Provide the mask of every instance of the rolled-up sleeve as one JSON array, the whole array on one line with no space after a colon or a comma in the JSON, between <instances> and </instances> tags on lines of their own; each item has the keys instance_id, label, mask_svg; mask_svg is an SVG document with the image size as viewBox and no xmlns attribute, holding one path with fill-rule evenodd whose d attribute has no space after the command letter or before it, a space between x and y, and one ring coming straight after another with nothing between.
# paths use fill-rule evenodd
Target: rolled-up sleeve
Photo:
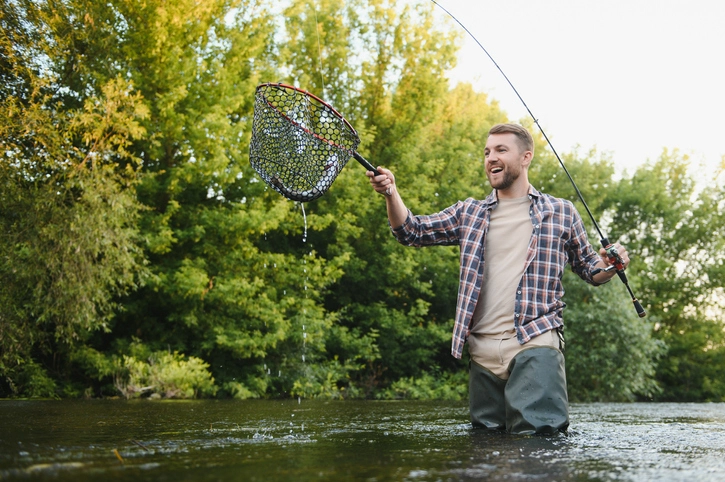
<instances>
[{"instance_id":1,"label":"rolled-up sleeve","mask_svg":"<svg viewBox=\"0 0 725 482\"><path fill-rule=\"evenodd\" d=\"M462 203L459 202L438 213L430 215L413 215L409 209L405 222L400 226L392 230L393 234L400 243L407 246L418 247L440 245L459 245L459 221Z\"/></svg>"},{"instance_id":2,"label":"rolled-up sleeve","mask_svg":"<svg viewBox=\"0 0 725 482\"><path fill-rule=\"evenodd\" d=\"M588 241L588 237L581 218L578 212L572 208L572 213L573 221L571 227L571 232L570 239L566 246L570 265L573 272L588 283L597 286L608 282L609 280L599 283L594 281L592 273L600 259L599 255Z\"/></svg>"}]
</instances>

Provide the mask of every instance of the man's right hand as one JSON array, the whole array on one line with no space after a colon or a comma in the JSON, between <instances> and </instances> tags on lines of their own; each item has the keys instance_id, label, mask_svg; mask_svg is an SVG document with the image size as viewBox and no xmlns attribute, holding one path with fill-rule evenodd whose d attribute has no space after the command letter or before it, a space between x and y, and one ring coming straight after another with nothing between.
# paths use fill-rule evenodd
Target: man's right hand
<instances>
[{"instance_id":1,"label":"man's right hand","mask_svg":"<svg viewBox=\"0 0 725 482\"><path fill-rule=\"evenodd\" d=\"M369 177L371 185L375 191L385 196L388 216L391 226L395 228L402 226L406 220L408 215L408 210L398 192L396 186L395 177L391 171L377 166L378 175L371 171L365 173Z\"/></svg>"},{"instance_id":2,"label":"man's right hand","mask_svg":"<svg viewBox=\"0 0 725 482\"><path fill-rule=\"evenodd\" d=\"M379 193L390 197L395 191L395 178L393 174L390 170L381 167L377 167L377 171L381 174L376 176L374 172L368 170L366 174L370 179L370 183L374 190Z\"/></svg>"}]
</instances>

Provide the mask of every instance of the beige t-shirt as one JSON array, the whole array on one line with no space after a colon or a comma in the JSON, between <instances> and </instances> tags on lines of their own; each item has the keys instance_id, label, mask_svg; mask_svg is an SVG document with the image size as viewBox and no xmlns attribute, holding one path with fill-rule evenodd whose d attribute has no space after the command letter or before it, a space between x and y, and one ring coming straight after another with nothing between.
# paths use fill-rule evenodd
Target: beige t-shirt
<instances>
[{"instance_id":1,"label":"beige t-shirt","mask_svg":"<svg viewBox=\"0 0 725 482\"><path fill-rule=\"evenodd\" d=\"M497 207L492 211L488 230L485 241L484 260L484 271L480 295L472 319L472 334L484 336L496 336L506 333L504 337L509 338L514 327L514 310L516 291L523 275L528 247L533 231L533 227L529 213L530 201L527 196L515 199L499 199ZM474 354L476 347L475 340L469 340L469 351Z\"/></svg>"}]
</instances>

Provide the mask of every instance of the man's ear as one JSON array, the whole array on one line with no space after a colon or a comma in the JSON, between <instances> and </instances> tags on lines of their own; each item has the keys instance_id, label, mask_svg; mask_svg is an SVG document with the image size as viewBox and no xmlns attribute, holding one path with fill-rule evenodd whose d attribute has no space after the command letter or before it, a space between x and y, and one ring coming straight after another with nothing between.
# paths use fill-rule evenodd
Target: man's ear
<instances>
[{"instance_id":1,"label":"man's ear","mask_svg":"<svg viewBox=\"0 0 725 482\"><path fill-rule=\"evenodd\" d=\"M525 151L524 153L524 157L522 161L522 167L524 167L528 168L532 161L533 157L533 152L531 151Z\"/></svg>"}]
</instances>

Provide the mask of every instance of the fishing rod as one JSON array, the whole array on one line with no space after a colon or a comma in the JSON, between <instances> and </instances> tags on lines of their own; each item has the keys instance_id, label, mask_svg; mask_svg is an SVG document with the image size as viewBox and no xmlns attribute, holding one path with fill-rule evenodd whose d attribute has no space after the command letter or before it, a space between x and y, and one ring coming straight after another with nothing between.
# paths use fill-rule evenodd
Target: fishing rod
<instances>
[{"instance_id":1,"label":"fishing rod","mask_svg":"<svg viewBox=\"0 0 725 482\"><path fill-rule=\"evenodd\" d=\"M623 259L616 248L603 233L600 227L584 199L573 178L536 117L528 106L511 81L489 52L467 28L464 24L460 21L450 12L435 0L431 0L434 4L442 10L454 20L476 43L488 57L505 79L525 108L528 113L531 117L541 133L566 174L599 235L601 244L604 249L610 261L611 265L606 268L594 270L593 274L615 270L620 279L628 290L635 308L639 317L645 317L646 313L641 304L635 296L629 284L625 271Z\"/></svg>"}]
</instances>

